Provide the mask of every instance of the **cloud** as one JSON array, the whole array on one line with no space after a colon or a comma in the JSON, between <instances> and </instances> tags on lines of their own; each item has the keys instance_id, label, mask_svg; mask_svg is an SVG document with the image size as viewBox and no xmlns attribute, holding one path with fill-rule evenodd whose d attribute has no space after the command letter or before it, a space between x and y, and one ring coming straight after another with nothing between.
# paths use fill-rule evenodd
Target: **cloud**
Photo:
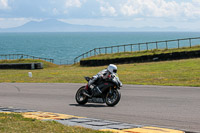
<instances>
[{"instance_id":1,"label":"cloud","mask_svg":"<svg viewBox=\"0 0 200 133\"><path fill-rule=\"evenodd\" d=\"M140 26L145 25L158 25L159 21L163 25L179 25L183 23L186 25L187 22L191 24L200 22L200 0L33 0L0 0L0 19L13 18L22 18L45 19L51 18L56 19L69 19L77 20L79 24L83 23L79 20L85 20L85 24L92 22L93 25L97 24L101 25L113 25L114 22L116 25L127 26L136 25ZM20 22L26 22L21 20L14 20ZM8 21L3 21L6 23ZM11 23L11 20L8 22Z\"/></svg>"},{"instance_id":2,"label":"cloud","mask_svg":"<svg viewBox=\"0 0 200 133\"><path fill-rule=\"evenodd\" d=\"M107 2L105 2L102 0L97 0L97 1L100 5L100 9L99 7L101 15L104 16L117 16L116 9Z\"/></svg>"},{"instance_id":3,"label":"cloud","mask_svg":"<svg viewBox=\"0 0 200 133\"><path fill-rule=\"evenodd\" d=\"M122 14L126 16L130 16L139 15L145 16L160 17L172 15L174 14L174 10L175 8L176 10L178 9L173 7L177 7L177 6L176 2L167 2L163 0L147 0L149 1L143 0L128 0L127 2L121 5L121 9L120 9ZM175 11L176 14L178 12L176 11Z\"/></svg>"},{"instance_id":4,"label":"cloud","mask_svg":"<svg viewBox=\"0 0 200 133\"><path fill-rule=\"evenodd\" d=\"M9 4L8 6L8 1L6 0L0 0L0 10L3 9L3 10L6 9L10 9Z\"/></svg>"},{"instance_id":5,"label":"cloud","mask_svg":"<svg viewBox=\"0 0 200 133\"><path fill-rule=\"evenodd\" d=\"M171 17L173 18L178 17L199 17L200 13L200 7L199 9L200 4L200 0L194 0L191 2L181 2L179 3L174 0L175 1L157 0L127 0L126 2L120 5L120 11L122 15L127 16L134 16L153 17L164 17L162 18Z\"/></svg>"},{"instance_id":6,"label":"cloud","mask_svg":"<svg viewBox=\"0 0 200 133\"><path fill-rule=\"evenodd\" d=\"M76 7L80 8L82 4L81 4L80 0L66 0L65 6L68 8L69 7Z\"/></svg>"},{"instance_id":7,"label":"cloud","mask_svg":"<svg viewBox=\"0 0 200 133\"><path fill-rule=\"evenodd\" d=\"M55 8L53 8L53 14L55 15L59 14L59 11Z\"/></svg>"},{"instance_id":8,"label":"cloud","mask_svg":"<svg viewBox=\"0 0 200 133\"><path fill-rule=\"evenodd\" d=\"M117 16L116 11L114 7L110 6L105 7L101 6L100 9L101 12L103 16Z\"/></svg>"},{"instance_id":9,"label":"cloud","mask_svg":"<svg viewBox=\"0 0 200 133\"><path fill-rule=\"evenodd\" d=\"M200 0L192 0L192 2L197 4L200 5Z\"/></svg>"},{"instance_id":10,"label":"cloud","mask_svg":"<svg viewBox=\"0 0 200 133\"><path fill-rule=\"evenodd\" d=\"M190 3L182 3L183 11L185 15L185 16L189 18L189 17L193 19L194 18L200 18L200 7L199 9L200 5L200 0L192 0L192 2Z\"/></svg>"},{"instance_id":11,"label":"cloud","mask_svg":"<svg viewBox=\"0 0 200 133\"><path fill-rule=\"evenodd\" d=\"M146 18L160 18L167 19L165 18L180 19L199 19L200 13L200 0L169 0L108 0L58 0L60 1L54 0L47 0L43 1L39 0L0 0L0 10L13 9L8 12L3 12L0 16L1 17L5 16L10 17L26 17L49 18L53 17L62 18L70 17L75 18L81 18L85 17L90 18L110 18L108 17L121 19Z\"/></svg>"}]
</instances>

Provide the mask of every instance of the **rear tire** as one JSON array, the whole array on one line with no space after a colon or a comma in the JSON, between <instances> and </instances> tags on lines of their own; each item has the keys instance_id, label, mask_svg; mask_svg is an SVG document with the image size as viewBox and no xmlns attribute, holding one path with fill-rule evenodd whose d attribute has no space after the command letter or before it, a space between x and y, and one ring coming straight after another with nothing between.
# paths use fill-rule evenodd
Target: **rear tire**
<instances>
[{"instance_id":1,"label":"rear tire","mask_svg":"<svg viewBox=\"0 0 200 133\"><path fill-rule=\"evenodd\" d=\"M82 86L81 89L80 87L76 93L75 98L77 103L81 105L83 105L87 103L88 101L88 97L83 94L83 93L85 90L85 86Z\"/></svg>"},{"instance_id":2,"label":"rear tire","mask_svg":"<svg viewBox=\"0 0 200 133\"><path fill-rule=\"evenodd\" d=\"M116 89L114 89L112 94L111 94L108 92L106 96L106 100L105 98L106 101L106 104L109 106L114 106L119 102L121 97L121 93Z\"/></svg>"}]
</instances>

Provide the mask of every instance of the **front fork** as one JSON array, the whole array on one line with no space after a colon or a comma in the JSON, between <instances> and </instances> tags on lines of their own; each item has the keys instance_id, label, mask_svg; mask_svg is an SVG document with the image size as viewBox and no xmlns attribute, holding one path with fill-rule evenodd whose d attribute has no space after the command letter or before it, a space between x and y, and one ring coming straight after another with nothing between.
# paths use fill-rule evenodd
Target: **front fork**
<instances>
[{"instance_id":1,"label":"front fork","mask_svg":"<svg viewBox=\"0 0 200 133\"><path fill-rule=\"evenodd\" d=\"M109 96L112 96L113 94L113 88L111 86L109 89Z\"/></svg>"},{"instance_id":2,"label":"front fork","mask_svg":"<svg viewBox=\"0 0 200 133\"><path fill-rule=\"evenodd\" d=\"M109 96L114 96L114 95L113 93L115 88L117 90L118 89L117 86L113 86L115 87L110 87L109 90Z\"/></svg>"}]
</instances>

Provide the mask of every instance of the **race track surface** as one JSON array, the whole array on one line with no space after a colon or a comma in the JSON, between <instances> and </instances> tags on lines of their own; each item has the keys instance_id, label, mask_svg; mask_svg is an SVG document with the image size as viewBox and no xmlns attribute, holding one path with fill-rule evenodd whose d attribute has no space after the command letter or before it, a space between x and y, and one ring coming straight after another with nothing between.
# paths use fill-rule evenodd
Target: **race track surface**
<instances>
[{"instance_id":1,"label":"race track surface","mask_svg":"<svg viewBox=\"0 0 200 133\"><path fill-rule=\"evenodd\" d=\"M13 107L36 110L48 112L52 112L73 115L86 117L100 119L124 122L132 124L144 125L148 126L151 125L155 125L161 127L166 127L184 130L189 131L200 132L200 87L189 87L155 86L128 85L124 85L121 90L122 98L118 105L114 107L108 107L104 104L92 104L90 103L83 106L78 105L74 99L77 89L84 84L55 83L0 83L0 106L7 107Z\"/></svg>"}]
</instances>

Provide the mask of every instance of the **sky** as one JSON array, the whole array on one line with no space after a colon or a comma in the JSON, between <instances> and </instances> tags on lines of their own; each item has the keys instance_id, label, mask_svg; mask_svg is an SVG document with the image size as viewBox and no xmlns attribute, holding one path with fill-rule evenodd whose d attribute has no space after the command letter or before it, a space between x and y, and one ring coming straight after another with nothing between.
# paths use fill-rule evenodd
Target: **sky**
<instances>
[{"instance_id":1,"label":"sky","mask_svg":"<svg viewBox=\"0 0 200 133\"><path fill-rule=\"evenodd\" d=\"M181 29L195 30L198 29L200 30L200 0L0 0L0 28L7 28L19 26L24 24L30 21L40 21L48 19L56 19L65 22L73 24L91 25L102 26L127 27L135 27L139 28L144 27L158 27L162 28L169 27L175 27Z\"/></svg>"}]
</instances>

